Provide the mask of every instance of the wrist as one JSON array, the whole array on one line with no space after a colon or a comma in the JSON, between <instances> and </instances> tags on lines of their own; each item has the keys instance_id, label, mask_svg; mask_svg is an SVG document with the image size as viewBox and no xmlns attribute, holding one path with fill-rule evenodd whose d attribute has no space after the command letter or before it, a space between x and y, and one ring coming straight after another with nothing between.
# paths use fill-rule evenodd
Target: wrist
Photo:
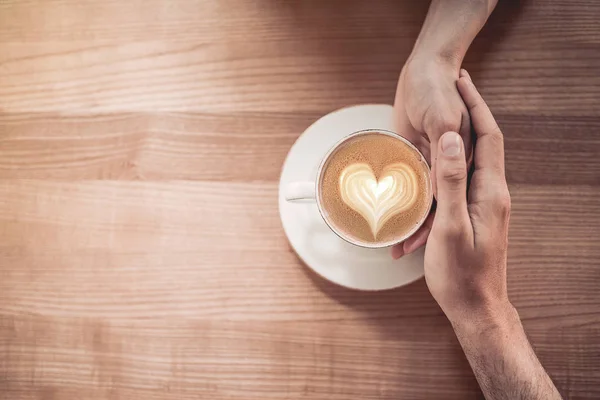
<instances>
[{"instance_id":1,"label":"wrist","mask_svg":"<svg viewBox=\"0 0 600 400\"><path fill-rule=\"evenodd\" d=\"M431 46L421 45L417 44L409 57L408 62L423 65L424 63L435 64L437 67L446 68L456 72L460 70L464 56L464 55L457 51L447 48L432 48Z\"/></svg>"},{"instance_id":2,"label":"wrist","mask_svg":"<svg viewBox=\"0 0 600 400\"><path fill-rule=\"evenodd\" d=\"M520 319L518 313L512 304L507 299L504 301L500 301L494 304L490 304L475 310L469 310L461 313L457 313L448 317L458 337L470 337L468 338L487 336L493 332L507 333L515 327L520 325Z\"/></svg>"},{"instance_id":3,"label":"wrist","mask_svg":"<svg viewBox=\"0 0 600 400\"><path fill-rule=\"evenodd\" d=\"M411 56L431 58L435 59L442 63L450 65L458 70L472 41L483 26L498 0L472 0L467 2L460 0L432 0L428 13L412 52Z\"/></svg>"}]
</instances>

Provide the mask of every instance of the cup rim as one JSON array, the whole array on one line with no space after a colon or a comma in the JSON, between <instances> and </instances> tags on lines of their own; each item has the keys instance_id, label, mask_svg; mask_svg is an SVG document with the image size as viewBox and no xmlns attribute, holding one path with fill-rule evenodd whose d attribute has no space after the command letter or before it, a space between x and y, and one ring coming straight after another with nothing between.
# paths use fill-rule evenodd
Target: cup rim
<instances>
[{"instance_id":1,"label":"cup rim","mask_svg":"<svg viewBox=\"0 0 600 400\"><path fill-rule=\"evenodd\" d=\"M322 218L330 229L340 238L349 243L363 248L376 249L391 247L404 241L413 235L424 223L431 211L433 203L433 186L431 176L431 169L424 155L411 141L396 133L390 130L370 128L353 132L336 142L328 151L323 158L317 170L317 178L315 181L315 198L318 210ZM398 239L387 242L369 244L357 241L345 235L332 225L326 216L321 201L321 192L320 188L325 166L334 152L344 143L358 136L363 136L369 134L381 134L401 141L417 152L420 156L422 161L425 165L429 177L428 182L429 190L428 203L427 207L428 211L419 223L404 235Z\"/></svg>"}]
</instances>

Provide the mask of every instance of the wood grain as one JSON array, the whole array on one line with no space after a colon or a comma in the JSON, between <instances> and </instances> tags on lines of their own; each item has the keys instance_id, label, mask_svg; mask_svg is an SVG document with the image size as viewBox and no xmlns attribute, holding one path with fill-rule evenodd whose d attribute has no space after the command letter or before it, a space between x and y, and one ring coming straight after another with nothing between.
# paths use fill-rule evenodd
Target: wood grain
<instances>
[{"instance_id":1,"label":"wood grain","mask_svg":"<svg viewBox=\"0 0 600 400\"><path fill-rule=\"evenodd\" d=\"M61 0L26 2L4 0L0 32L0 94L2 109L9 112L84 112L183 111L238 112L242 111L319 112L338 108L349 103L392 102L398 72L412 46L426 10L425 5L412 6L409 2L382 2L377 7L355 0L350 7L346 1L310 1L298 6L291 2L228 0L212 5L202 1L180 0L168 3L163 0L97 3L93 1ZM475 43L473 54L486 58L486 63L466 63L492 106L499 112L533 115L596 116L600 103L598 96L600 59L597 48L600 37L594 24L600 17L600 6L595 2L529 1L520 9L499 10L496 24Z\"/></svg>"},{"instance_id":2,"label":"wood grain","mask_svg":"<svg viewBox=\"0 0 600 400\"><path fill-rule=\"evenodd\" d=\"M0 129L3 133L0 143L0 178L55 179L169 180L176 179L219 181L276 181L287 151L302 130L307 128L319 115L312 113L144 113L61 116L50 114L0 114ZM600 137L593 132L600 132L600 118L548 117L529 117L497 114L499 124L505 132L506 146L507 178L510 183L525 184L600 185ZM204 164L198 169L199 159ZM231 161L223 164L223 158Z\"/></svg>"},{"instance_id":3,"label":"wood grain","mask_svg":"<svg viewBox=\"0 0 600 400\"><path fill-rule=\"evenodd\" d=\"M428 6L423 2L396 1L150 0L0 0L0 400L131 399L476 399L482 396L451 328L422 281L385 293L358 293L332 285L308 272L291 250L279 223L276 195L280 169L290 145L310 123L328 111L354 103L391 102L400 68L410 51ZM509 291L538 355L567 399L600 398L600 131L600 3L590 0L531 0L501 3L473 45L465 63L492 108L506 136L507 176L513 200L509 256Z\"/></svg>"}]
</instances>

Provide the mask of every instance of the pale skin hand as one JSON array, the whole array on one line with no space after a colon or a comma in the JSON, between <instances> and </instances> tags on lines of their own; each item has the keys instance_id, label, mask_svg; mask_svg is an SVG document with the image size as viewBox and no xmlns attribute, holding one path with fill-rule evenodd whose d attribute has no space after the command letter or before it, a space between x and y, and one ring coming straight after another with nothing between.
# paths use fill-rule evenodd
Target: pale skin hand
<instances>
[{"instance_id":1,"label":"pale skin hand","mask_svg":"<svg viewBox=\"0 0 600 400\"><path fill-rule=\"evenodd\" d=\"M508 298L506 283L506 267L510 205L510 197L505 178L503 136L488 107L476 89L467 73L463 69L457 87L469 111L476 137L474 153L474 174L467 194L467 162L462 139L458 133L448 132L443 134L438 144L437 183L438 206L425 252L425 278L430 291L450 321L487 400L559 400L561 396L537 358L525 334L518 315Z\"/></svg>"},{"instance_id":2,"label":"pale skin hand","mask_svg":"<svg viewBox=\"0 0 600 400\"><path fill-rule=\"evenodd\" d=\"M438 140L444 132L455 131L460 133L466 145L467 154L471 155L470 124L467 110L456 88L460 67L469 46L495 7L497 0L432 0L427 16L414 48L401 73L398 84L395 102L395 117L396 131L416 144L429 160L435 171ZM398 258L419 248L426 242L433 219L432 215L417 233L403 243L392 248L392 257ZM434 172L434 186L436 185Z\"/></svg>"}]
</instances>

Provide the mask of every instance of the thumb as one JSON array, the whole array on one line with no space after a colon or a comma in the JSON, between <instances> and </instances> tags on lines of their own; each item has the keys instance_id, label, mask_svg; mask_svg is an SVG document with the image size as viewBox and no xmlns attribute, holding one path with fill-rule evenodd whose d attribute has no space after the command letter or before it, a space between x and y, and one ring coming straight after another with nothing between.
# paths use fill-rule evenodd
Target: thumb
<instances>
[{"instance_id":1,"label":"thumb","mask_svg":"<svg viewBox=\"0 0 600 400\"><path fill-rule=\"evenodd\" d=\"M468 220L467 201L467 170L464 145L459 133L450 131L443 134L438 143L437 160L435 169L437 184L437 217L447 223L453 222L454 226Z\"/></svg>"}]
</instances>

